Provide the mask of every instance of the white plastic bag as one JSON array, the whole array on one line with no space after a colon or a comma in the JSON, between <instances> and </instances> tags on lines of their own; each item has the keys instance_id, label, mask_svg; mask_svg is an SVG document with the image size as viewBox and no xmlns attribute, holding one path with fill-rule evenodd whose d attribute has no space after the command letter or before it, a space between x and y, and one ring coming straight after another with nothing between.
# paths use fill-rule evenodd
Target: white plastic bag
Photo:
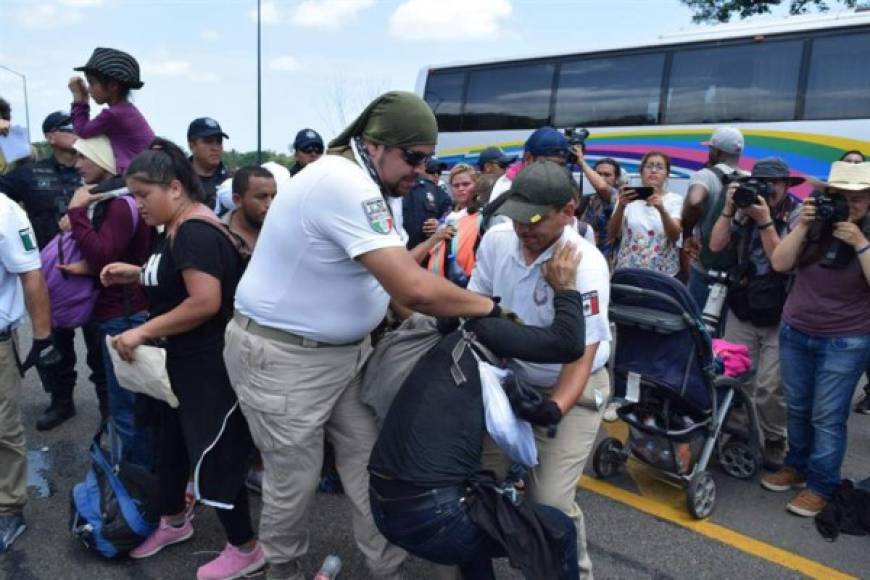
<instances>
[{"instance_id":1,"label":"white plastic bag","mask_svg":"<svg viewBox=\"0 0 870 580\"><path fill-rule=\"evenodd\" d=\"M536 445L533 430L529 423L516 417L501 383L511 371L496 367L477 358L480 375L487 431L498 446L512 461L531 467L535 466L538 462Z\"/></svg>"}]
</instances>

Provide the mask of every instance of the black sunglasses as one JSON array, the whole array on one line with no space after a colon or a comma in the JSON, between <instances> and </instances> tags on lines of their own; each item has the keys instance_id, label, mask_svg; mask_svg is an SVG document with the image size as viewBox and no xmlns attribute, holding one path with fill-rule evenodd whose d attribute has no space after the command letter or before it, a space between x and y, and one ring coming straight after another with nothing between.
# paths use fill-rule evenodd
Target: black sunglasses
<instances>
[{"instance_id":1,"label":"black sunglasses","mask_svg":"<svg viewBox=\"0 0 870 580\"><path fill-rule=\"evenodd\" d=\"M301 149L301 153L302 152L306 154L322 154L324 150L320 147L314 146L310 146L312 147L308 147Z\"/></svg>"},{"instance_id":2,"label":"black sunglasses","mask_svg":"<svg viewBox=\"0 0 870 580\"><path fill-rule=\"evenodd\" d=\"M413 167L417 167L421 165L426 165L431 161L434 155L430 153L415 151L403 148L399 148L404 161Z\"/></svg>"}]
</instances>

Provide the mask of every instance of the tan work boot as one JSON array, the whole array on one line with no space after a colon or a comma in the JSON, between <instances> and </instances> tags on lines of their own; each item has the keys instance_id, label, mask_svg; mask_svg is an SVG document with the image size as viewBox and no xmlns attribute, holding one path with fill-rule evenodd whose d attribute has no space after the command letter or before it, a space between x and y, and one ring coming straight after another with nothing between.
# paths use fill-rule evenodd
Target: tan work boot
<instances>
[{"instance_id":1,"label":"tan work boot","mask_svg":"<svg viewBox=\"0 0 870 580\"><path fill-rule=\"evenodd\" d=\"M761 484L765 489L775 492L782 492L789 491L796 488L803 488L806 482L806 478L798 473L796 470L789 466L785 466L776 472L765 476L761 480Z\"/></svg>"},{"instance_id":2,"label":"tan work boot","mask_svg":"<svg viewBox=\"0 0 870 580\"><path fill-rule=\"evenodd\" d=\"M786 509L790 512L803 517L814 517L828 504L827 500L809 489L805 489L789 502Z\"/></svg>"}]
</instances>

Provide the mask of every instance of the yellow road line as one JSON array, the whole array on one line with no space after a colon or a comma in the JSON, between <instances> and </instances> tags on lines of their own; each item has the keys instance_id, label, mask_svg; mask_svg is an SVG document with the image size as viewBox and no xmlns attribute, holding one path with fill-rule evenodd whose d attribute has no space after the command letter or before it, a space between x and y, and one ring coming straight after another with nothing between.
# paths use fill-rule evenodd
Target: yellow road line
<instances>
[{"instance_id":1,"label":"yellow road line","mask_svg":"<svg viewBox=\"0 0 870 580\"><path fill-rule=\"evenodd\" d=\"M579 482L580 487L624 504L655 517L674 523L709 538L726 544L744 552L796 571L812 578L828 580L841 580L857 578L817 562L705 520L696 520L684 509L661 503L622 489L616 486L584 475Z\"/></svg>"}]
</instances>

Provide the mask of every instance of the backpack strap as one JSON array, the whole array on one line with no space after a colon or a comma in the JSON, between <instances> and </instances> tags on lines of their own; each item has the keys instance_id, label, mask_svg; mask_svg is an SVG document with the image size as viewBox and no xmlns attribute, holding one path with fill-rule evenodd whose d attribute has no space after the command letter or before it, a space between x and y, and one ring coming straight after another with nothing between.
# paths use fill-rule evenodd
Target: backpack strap
<instances>
[{"instance_id":1,"label":"backpack strap","mask_svg":"<svg viewBox=\"0 0 870 580\"><path fill-rule=\"evenodd\" d=\"M168 233L170 245L174 242L175 235L183 224L190 221L196 221L205 223L217 229L225 236L232 246L241 257L243 262L247 262L250 258L251 252L244 240L237 234L231 231L227 225L210 210L203 208L198 208L198 210L192 212L176 224L175 228Z\"/></svg>"}]
</instances>

